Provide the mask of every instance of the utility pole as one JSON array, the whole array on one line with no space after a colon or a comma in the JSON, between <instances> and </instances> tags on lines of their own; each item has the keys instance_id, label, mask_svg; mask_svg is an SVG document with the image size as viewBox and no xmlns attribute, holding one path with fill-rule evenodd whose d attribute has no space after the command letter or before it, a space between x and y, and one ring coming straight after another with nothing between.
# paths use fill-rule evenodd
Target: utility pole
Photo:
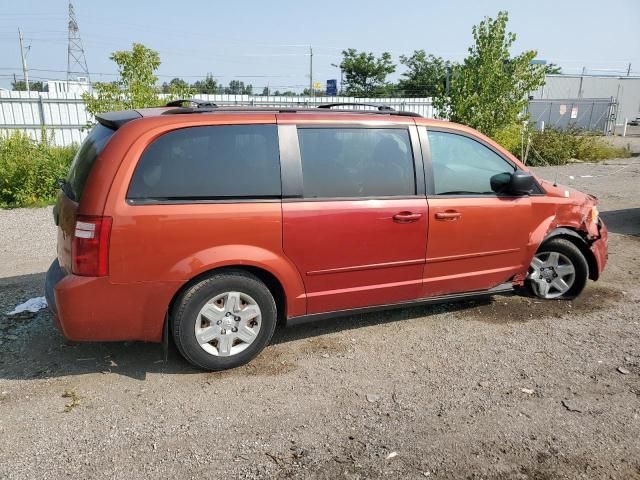
<instances>
[{"instance_id":1,"label":"utility pole","mask_svg":"<svg viewBox=\"0 0 640 480\"><path fill-rule=\"evenodd\" d=\"M331 66L335 67L340 69L340 88L338 92L339 95L342 95L344 91L344 72L341 66L341 64L331 63Z\"/></svg>"},{"instance_id":2,"label":"utility pole","mask_svg":"<svg viewBox=\"0 0 640 480\"><path fill-rule=\"evenodd\" d=\"M582 71L580 78L579 88L578 91L578 98L582 98L583 94L583 89L582 91L584 77L586 69L587 68L583 66Z\"/></svg>"},{"instance_id":3,"label":"utility pole","mask_svg":"<svg viewBox=\"0 0 640 480\"><path fill-rule=\"evenodd\" d=\"M24 50L23 43L23 37L22 33L20 29L18 29L19 37L20 48L21 60L22 58L23 75L26 87L26 91L29 92L30 90L26 57Z\"/></svg>"},{"instance_id":4,"label":"utility pole","mask_svg":"<svg viewBox=\"0 0 640 480\"><path fill-rule=\"evenodd\" d=\"M629 62L627 70L627 77L630 76L631 68L631 63Z\"/></svg>"},{"instance_id":5,"label":"utility pole","mask_svg":"<svg viewBox=\"0 0 640 480\"><path fill-rule=\"evenodd\" d=\"M310 96L314 96L313 87L313 51L311 45L309 47L310 56L309 77L309 94Z\"/></svg>"}]
</instances>

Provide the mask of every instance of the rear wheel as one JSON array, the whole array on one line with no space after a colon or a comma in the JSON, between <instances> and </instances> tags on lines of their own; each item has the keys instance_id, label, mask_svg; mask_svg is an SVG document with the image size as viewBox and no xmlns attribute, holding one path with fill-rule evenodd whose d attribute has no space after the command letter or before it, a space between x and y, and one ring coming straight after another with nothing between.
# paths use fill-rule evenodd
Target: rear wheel
<instances>
[{"instance_id":1,"label":"rear wheel","mask_svg":"<svg viewBox=\"0 0 640 480\"><path fill-rule=\"evenodd\" d=\"M245 364L259 354L271 339L276 325L276 304L268 288L257 278L246 272L236 271L216 274L193 285L180 295L174 307L171 318L173 337L179 351L193 365L206 370L220 370L232 368Z\"/></svg>"},{"instance_id":2,"label":"rear wheel","mask_svg":"<svg viewBox=\"0 0 640 480\"><path fill-rule=\"evenodd\" d=\"M571 299L579 295L584 288L588 278L588 265L584 256L577 246L565 239L557 238L544 243L539 249L531 262L527 279L527 283L532 293L539 298L548 299Z\"/></svg>"}]
</instances>

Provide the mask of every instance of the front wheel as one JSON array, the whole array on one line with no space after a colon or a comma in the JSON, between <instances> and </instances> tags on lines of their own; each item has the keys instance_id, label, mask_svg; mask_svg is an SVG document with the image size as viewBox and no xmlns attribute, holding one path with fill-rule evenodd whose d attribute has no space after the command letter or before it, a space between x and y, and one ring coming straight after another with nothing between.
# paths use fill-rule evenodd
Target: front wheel
<instances>
[{"instance_id":1,"label":"front wheel","mask_svg":"<svg viewBox=\"0 0 640 480\"><path fill-rule=\"evenodd\" d=\"M195 366L208 370L222 370L237 367L246 363L258 355L270 340L275 330L277 315L275 301L268 288L257 277L245 272L235 271L215 274L191 286L178 299L173 309L171 320L174 340L178 349L185 359Z\"/></svg>"},{"instance_id":2,"label":"front wheel","mask_svg":"<svg viewBox=\"0 0 640 480\"><path fill-rule=\"evenodd\" d=\"M532 260L527 278L527 283L532 293L536 296L543 299L572 299L579 295L584 288L588 278L588 265L584 256L575 244L565 239L557 238L544 243L539 249Z\"/></svg>"}]
</instances>

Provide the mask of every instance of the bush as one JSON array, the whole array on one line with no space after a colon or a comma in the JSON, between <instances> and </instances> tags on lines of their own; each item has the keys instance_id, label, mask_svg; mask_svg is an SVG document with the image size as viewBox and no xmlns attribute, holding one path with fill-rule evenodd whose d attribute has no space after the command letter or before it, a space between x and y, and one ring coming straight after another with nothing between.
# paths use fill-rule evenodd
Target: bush
<instances>
[{"instance_id":1,"label":"bush","mask_svg":"<svg viewBox=\"0 0 640 480\"><path fill-rule=\"evenodd\" d=\"M56 180L66 176L69 166L77 150L77 146L59 147L51 145L44 131L42 141L37 142L21 131L15 131L10 135L0 136L0 208L8 208L38 206L53 203L58 190Z\"/></svg>"},{"instance_id":2,"label":"bush","mask_svg":"<svg viewBox=\"0 0 640 480\"><path fill-rule=\"evenodd\" d=\"M532 165L544 165L545 163L555 165L565 164L572 158L576 158L577 147L580 142L580 137L564 131L549 128L543 132L537 131L532 133L531 140L530 155L528 159Z\"/></svg>"},{"instance_id":3,"label":"bush","mask_svg":"<svg viewBox=\"0 0 640 480\"><path fill-rule=\"evenodd\" d=\"M543 132L533 131L525 132L525 139L530 136L529 152L527 158L527 165L559 165L567 163L572 159L587 161L593 161L611 158L626 158L631 155L628 150L611 146L602 136L586 133L577 129L560 130L548 128ZM499 130L493 135L494 140L520 159L526 148L526 140L523 150L522 139L522 125L515 124Z\"/></svg>"},{"instance_id":4,"label":"bush","mask_svg":"<svg viewBox=\"0 0 640 480\"><path fill-rule=\"evenodd\" d=\"M629 149L618 147L613 147L600 137L592 135L583 135L576 148L575 157L577 159L587 161L592 161L610 158L627 158L631 156L631 153Z\"/></svg>"},{"instance_id":5,"label":"bush","mask_svg":"<svg viewBox=\"0 0 640 480\"><path fill-rule=\"evenodd\" d=\"M522 156L522 126L518 124L513 124L496 131L493 138L497 143L519 158Z\"/></svg>"}]
</instances>

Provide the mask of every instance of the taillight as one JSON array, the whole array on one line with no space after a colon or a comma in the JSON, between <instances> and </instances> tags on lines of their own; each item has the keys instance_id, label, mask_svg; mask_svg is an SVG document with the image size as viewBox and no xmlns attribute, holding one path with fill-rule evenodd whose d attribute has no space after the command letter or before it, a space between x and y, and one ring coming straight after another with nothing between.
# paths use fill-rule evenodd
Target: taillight
<instances>
[{"instance_id":1,"label":"taillight","mask_svg":"<svg viewBox=\"0 0 640 480\"><path fill-rule=\"evenodd\" d=\"M83 276L106 276L108 273L108 262L109 240L113 218L109 217L88 216L78 215L76 220L74 237L72 247L72 270L73 274Z\"/></svg>"}]
</instances>

